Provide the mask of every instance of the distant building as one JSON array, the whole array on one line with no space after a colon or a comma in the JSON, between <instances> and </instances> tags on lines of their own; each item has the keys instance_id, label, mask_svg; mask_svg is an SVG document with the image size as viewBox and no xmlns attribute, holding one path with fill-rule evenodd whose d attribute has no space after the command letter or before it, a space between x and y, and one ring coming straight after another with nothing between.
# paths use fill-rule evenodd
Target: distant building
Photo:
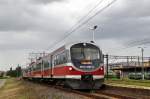
<instances>
[{"instance_id":1,"label":"distant building","mask_svg":"<svg viewBox=\"0 0 150 99\"><path fill-rule=\"evenodd\" d=\"M109 65L109 70L114 72L114 73L118 74L122 77L128 77L129 73L138 73L142 71L142 63L140 62L134 61L132 62L121 62L110 64ZM143 63L144 71L145 72L150 72L150 61L145 62Z\"/></svg>"}]
</instances>

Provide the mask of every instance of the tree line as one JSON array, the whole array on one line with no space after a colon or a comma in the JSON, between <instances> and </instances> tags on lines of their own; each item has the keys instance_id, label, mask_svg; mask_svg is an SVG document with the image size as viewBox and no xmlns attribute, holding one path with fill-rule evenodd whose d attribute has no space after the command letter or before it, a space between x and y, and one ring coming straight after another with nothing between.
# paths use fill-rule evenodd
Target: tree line
<instances>
[{"instance_id":1,"label":"tree line","mask_svg":"<svg viewBox=\"0 0 150 99\"><path fill-rule=\"evenodd\" d=\"M22 74L22 70L20 66L17 66L13 71L12 66L9 71L6 72L6 75L12 77L20 77Z\"/></svg>"}]
</instances>

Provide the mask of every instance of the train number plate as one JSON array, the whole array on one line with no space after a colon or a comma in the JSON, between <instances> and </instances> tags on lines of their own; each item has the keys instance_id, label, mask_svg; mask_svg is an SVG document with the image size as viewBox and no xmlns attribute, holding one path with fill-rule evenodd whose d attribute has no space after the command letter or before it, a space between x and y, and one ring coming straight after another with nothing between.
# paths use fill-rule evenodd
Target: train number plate
<instances>
[{"instance_id":1,"label":"train number plate","mask_svg":"<svg viewBox=\"0 0 150 99\"><path fill-rule=\"evenodd\" d=\"M94 66L80 66L80 68L94 68Z\"/></svg>"}]
</instances>

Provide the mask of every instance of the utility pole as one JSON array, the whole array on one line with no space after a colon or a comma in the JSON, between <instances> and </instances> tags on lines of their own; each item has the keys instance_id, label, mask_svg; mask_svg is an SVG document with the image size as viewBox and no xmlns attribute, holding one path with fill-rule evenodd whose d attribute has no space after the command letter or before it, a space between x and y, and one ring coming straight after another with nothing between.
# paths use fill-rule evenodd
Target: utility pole
<instances>
[{"instance_id":1,"label":"utility pole","mask_svg":"<svg viewBox=\"0 0 150 99\"><path fill-rule=\"evenodd\" d=\"M129 57L127 55L127 66L129 66Z\"/></svg>"},{"instance_id":2,"label":"utility pole","mask_svg":"<svg viewBox=\"0 0 150 99\"><path fill-rule=\"evenodd\" d=\"M109 67L109 62L107 61L109 61L108 57L109 59L108 54L106 54L106 76L108 81L108 67L109 69L108 65Z\"/></svg>"},{"instance_id":3,"label":"utility pole","mask_svg":"<svg viewBox=\"0 0 150 99\"><path fill-rule=\"evenodd\" d=\"M150 57L149 60L149 65L148 65L150 68Z\"/></svg>"},{"instance_id":4,"label":"utility pole","mask_svg":"<svg viewBox=\"0 0 150 99\"><path fill-rule=\"evenodd\" d=\"M138 55L138 67L140 67L140 59Z\"/></svg>"},{"instance_id":5,"label":"utility pole","mask_svg":"<svg viewBox=\"0 0 150 99\"><path fill-rule=\"evenodd\" d=\"M142 59L142 68L141 66L142 70L142 80L144 80L144 63L143 56L144 48L142 47L137 47L141 49Z\"/></svg>"}]
</instances>

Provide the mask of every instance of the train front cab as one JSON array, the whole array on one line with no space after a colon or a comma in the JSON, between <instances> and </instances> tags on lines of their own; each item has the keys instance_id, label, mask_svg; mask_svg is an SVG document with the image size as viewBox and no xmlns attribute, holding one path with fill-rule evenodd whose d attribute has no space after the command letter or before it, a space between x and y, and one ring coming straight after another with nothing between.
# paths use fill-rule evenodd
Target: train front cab
<instances>
[{"instance_id":1,"label":"train front cab","mask_svg":"<svg viewBox=\"0 0 150 99\"><path fill-rule=\"evenodd\" d=\"M69 75L74 75L70 77L69 76L65 76L69 78L67 79L66 80L66 85L74 89L98 89L103 85L104 79L104 75L103 60L103 56L101 50L96 45L88 43L79 43L72 46L71 45L70 51L71 61L73 65L72 69L68 69L70 70Z\"/></svg>"}]
</instances>

